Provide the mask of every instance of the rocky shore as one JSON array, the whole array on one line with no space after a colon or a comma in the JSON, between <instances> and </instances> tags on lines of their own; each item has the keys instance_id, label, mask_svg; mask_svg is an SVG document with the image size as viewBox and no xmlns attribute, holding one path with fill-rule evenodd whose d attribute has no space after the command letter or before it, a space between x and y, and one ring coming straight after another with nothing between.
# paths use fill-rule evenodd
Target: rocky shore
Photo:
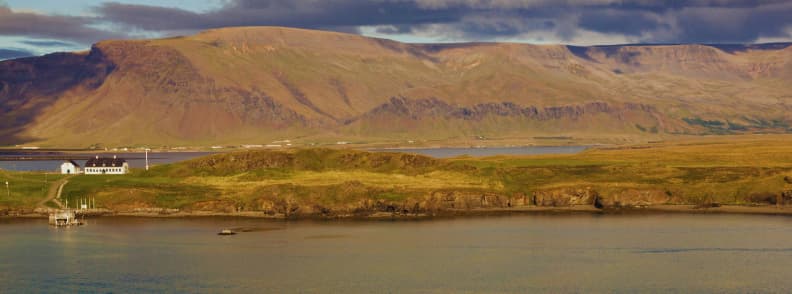
<instances>
[{"instance_id":1,"label":"rocky shore","mask_svg":"<svg viewBox=\"0 0 792 294\"><path fill-rule=\"evenodd\" d=\"M702 207L698 205L674 204L665 204L639 207L619 208L598 208L592 205L540 206L533 205L498 208L448 209L433 211L378 211L367 213L354 212L350 213L325 214L317 213L293 213L289 215L283 213L267 211L227 211L189 210L158 208L137 209L121 211L116 211L105 209L95 209L88 211L78 212L79 215L87 217L111 217L115 216L134 217L178 218L191 217L243 217L269 219L357 219L361 220L396 219L423 219L453 217L465 217L522 214L577 214L581 213L610 215L629 214L672 213L703 214L743 214L766 215L787 215L792 216L792 206L758 205L721 205L714 207ZM22 209L12 210L0 210L0 218L46 218L50 211L46 209Z\"/></svg>"},{"instance_id":2,"label":"rocky shore","mask_svg":"<svg viewBox=\"0 0 792 294\"><path fill-rule=\"evenodd\" d=\"M315 193L311 198L294 189L266 190L257 197L243 201L229 198L195 201L177 208L158 207L145 202L122 202L97 209L83 210L77 213L84 216L192 217L197 216L229 216L277 219L406 219L453 216L463 216L533 213L587 213L610 214L635 213L724 213L792 215L792 191L785 190L774 194L754 194L746 196L741 203L717 203L710 198L700 199L682 197L668 190L627 188L619 189L598 189L594 187L566 187L541 189L528 194L520 192L507 193L484 189L445 189L415 193L400 199L384 199L370 196L382 192L359 185L348 184L340 192L350 198L327 201L326 197ZM52 208L18 209L0 208L0 217L44 217L53 212Z\"/></svg>"}]
</instances>

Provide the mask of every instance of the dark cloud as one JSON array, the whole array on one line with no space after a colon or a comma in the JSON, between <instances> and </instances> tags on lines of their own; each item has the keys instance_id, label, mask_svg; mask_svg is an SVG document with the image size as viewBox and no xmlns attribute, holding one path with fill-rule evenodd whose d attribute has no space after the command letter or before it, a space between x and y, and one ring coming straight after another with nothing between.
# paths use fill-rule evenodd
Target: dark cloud
<instances>
[{"instance_id":1,"label":"dark cloud","mask_svg":"<svg viewBox=\"0 0 792 294\"><path fill-rule=\"evenodd\" d=\"M603 33L612 33L623 34L629 36L641 36L643 33L658 29L669 29L670 27L661 19L652 13L641 11L632 11L609 8L607 9L597 10L582 14L579 19L578 25L582 28Z\"/></svg>"},{"instance_id":2,"label":"dark cloud","mask_svg":"<svg viewBox=\"0 0 792 294\"><path fill-rule=\"evenodd\" d=\"M0 48L0 60L12 59L26 57L33 56L36 55L32 52L20 49L8 49Z\"/></svg>"},{"instance_id":3,"label":"dark cloud","mask_svg":"<svg viewBox=\"0 0 792 294\"><path fill-rule=\"evenodd\" d=\"M473 40L489 40L507 37L515 37L532 32L544 32L561 40L572 40L584 31L629 37L644 42L751 42L763 37L788 38L792 19L792 2L780 0L562 0L369 0L230 0L223 8L198 14L184 9L115 3L106 3L96 8L96 12L106 21L141 30L152 31L186 31L231 26L284 26L354 32L358 26L372 26L378 34L417 34L431 32L435 36L446 34Z\"/></svg>"},{"instance_id":4,"label":"dark cloud","mask_svg":"<svg viewBox=\"0 0 792 294\"><path fill-rule=\"evenodd\" d=\"M350 27L377 25L418 25L428 23L447 23L456 21L463 15L464 9L428 10L420 8L414 1L392 1L380 0L368 1L336 0L318 1L266 0L262 1L244 0L230 1L224 8L204 13L197 13L181 9L118 3L105 3L95 10L107 21L122 24L133 28L152 31L193 30L233 26L282 26L349 31Z\"/></svg>"},{"instance_id":5,"label":"dark cloud","mask_svg":"<svg viewBox=\"0 0 792 294\"><path fill-rule=\"evenodd\" d=\"M109 32L89 27L96 21L90 18L70 16L53 15L49 15L27 12L16 12L5 6L0 6L0 35L5 36L20 36L40 38L49 38L72 41L80 43L90 43L101 39L124 36L124 34Z\"/></svg>"},{"instance_id":6,"label":"dark cloud","mask_svg":"<svg viewBox=\"0 0 792 294\"><path fill-rule=\"evenodd\" d=\"M15 12L0 5L0 35L12 35L51 39L83 44L101 39L130 36L126 32L142 33L148 36L183 34L211 28L234 26L284 26L358 33L361 27L368 27L368 31L383 35L413 35L434 39L485 41L518 38L528 35L532 38L558 42L598 42L585 39L594 36L614 37L637 42L668 43L748 43L764 38L790 39L792 27L792 1L785 0L499 0L227 0L223 6L212 11L198 12L178 8L108 2L95 7L95 17L81 17ZM117 32L103 30L96 27L114 28ZM41 43L28 45L45 47L50 44Z\"/></svg>"},{"instance_id":7,"label":"dark cloud","mask_svg":"<svg viewBox=\"0 0 792 294\"><path fill-rule=\"evenodd\" d=\"M455 22L444 24L448 31L455 31L470 37L518 35L530 32L543 31L537 23L542 20L551 24L544 31L563 41L573 40L584 31L608 35L623 36L640 42L661 43L740 43L753 42L761 38L792 38L792 1L786 0L579 0L519 0L507 1L485 0L415 0L424 8L433 10L456 9L465 9L466 16ZM501 25L492 26L493 22Z\"/></svg>"},{"instance_id":8,"label":"dark cloud","mask_svg":"<svg viewBox=\"0 0 792 294\"><path fill-rule=\"evenodd\" d=\"M694 42L705 43L719 43L724 41L739 42L750 42L762 37L790 37L789 32L792 27L792 2L760 6L749 9L731 7L709 8L691 8L682 10L675 15L679 33L672 39L666 41L674 41L682 43Z\"/></svg>"}]
</instances>

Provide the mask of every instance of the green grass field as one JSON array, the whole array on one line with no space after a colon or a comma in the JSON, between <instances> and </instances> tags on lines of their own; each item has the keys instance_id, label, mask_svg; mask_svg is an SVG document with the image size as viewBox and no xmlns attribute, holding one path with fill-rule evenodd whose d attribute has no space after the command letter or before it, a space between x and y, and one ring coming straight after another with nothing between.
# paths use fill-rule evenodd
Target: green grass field
<instances>
[{"instance_id":1,"label":"green grass field","mask_svg":"<svg viewBox=\"0 0 792 294\"><path fill-rule=\"evenodd\" d=\"M35 208L37 202L45 198L47 193L50 188L52 182L56 181L63 176L59 174L47 174L35 172L11 172L0 169L0 209L4 208ZM7 190L5 184L7 181L9 184Z\"/></svg>"},{"instance_id":2,"label":"green grass field","mask_svg":"<svg viewBox=\"0 0 792 294\"><path fill-rule=\"evenodd\" d=\"M276 203L286 206L296 203L334 207L353 207L363 205L369 201L402 202L425 198L437 192L502 195L508 198L561 189L593 189L602 196L615 195L621 197L637 191L652 191L669 196L673 204L696 204L714 202L725 204L771 204L782 192L792 190L792 141L786 136L762 137L725 137L615 148L594 148L575 155L501 156L485 158L458 158L442 160L407 154L325 149L300 149L284 151L246 151L220 154L169 165L156 166L149 171L135 170L129 175L78 176L71 178L64 190L64 196L72 203L87 198L94 198L100 207L121 210L137 208L226 209L230 207L255 209ZM45 196L43 174L0 172L0 176L12 181L11 198L0 197L0 205L11 208L29 207ZM58 177L50 175L50 182Z\"/></svg>"}]
</instances>

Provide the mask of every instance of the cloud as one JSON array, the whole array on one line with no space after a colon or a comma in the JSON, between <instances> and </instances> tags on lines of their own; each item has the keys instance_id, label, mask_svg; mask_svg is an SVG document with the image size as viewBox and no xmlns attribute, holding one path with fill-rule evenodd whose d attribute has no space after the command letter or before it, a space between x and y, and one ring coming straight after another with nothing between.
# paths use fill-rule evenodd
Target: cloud
<instances>
[{"instance_id":1,"label":"cloud","mask_svg":"<svg viewBox=\"0 0 792 294\"><path fill-rule=\"evenodd\" d=\"M39 47L73 47L77 45L73 43L55 40L22 40L24 41L19 41L20 43L32 46Z\"/></svg>"},{"instance_id":2,"label":"cloud","mask_svg":"<svg viewBox=\"0 0 792 294\"><path fill-rule=\"evenodd\" d=\"M497 26L498 30L488 35L497 38L503 33L517 35L535 33L537 29L536 23L540 21L552 24L543 33L551 32L555 40L562 42L581 42L581 37L596 34L605 34L648 43L744 43L764 39L792 39L788 29L792 24L792 2L781 0L754 1L750 0L692 0L688 1L658 0L512 0L416 0L421 7L434 10L455 9L465 9L468 17L461 18L458 22L443 24L449 32L459 32L472 38L480 38L496 22L507 27Z\"/></svg>"},{"instance_id":3,"label":"cloud","mask_svg":"<svg viewBox=\"0 0 792 294\"><path fill-rule=\"evenodd\" d=\"M639 36L646 32L661 29L668 29L669 25L662 19L662 17L650 12L638 11L631 11L608 8L607 9L597 10L581 14L578 23L579 27L603 33L615 33L633 36Z\"/></svg>"},{"instance_id":4,"label":"cloud","mask_svg":"<svg viewBox=\"0 0 792 294\"><path fill-rule=\"evenodd\" d=\"M780 0L693 0L687 1L665 0L368 0L230 0L222 8L200 13L177 8L107 2L95 9L103 21L138 30L163 32L176 31L191 31L230 26L284 26L355 32L360 27L374 27L376 33L384 36L418 34L477 41L508 39L529 34L541 34L562 42L574 41L583 36L604 34L646 42L710 42L714 43L737 42L751 42L761 38L791 38L787 29L792 23L792 2Z\"/></svg>"},{"instance_id":5,"label":"cloud","mask_svg":"<svg viewBox=\"0 0 792 294\"><path fill-rule=\"evenodd\" d=\"M736 7L717 7L713 8L695 7L682 9L674 15L677 33L673 37L673 41L684 43L690 42L717 43L726 40L738 42L751 42L761 38L790 37L787 27L792 26L792 2L782 2L748 8Z\"/></svg>"},{"instance_id":6,"label":"cloud","mask_svg":"<svg viewBox=\"0 0 792 294\"><path fill-rule=\"evenodd\" d=\"M96 13L102 16L103 20L136 29L154 31L203 30L201 29L235 26L281 26L348 31L350 27L373 25L418 25L428 23L443 23L456 21L462 16L458 11L448 10L439 11L421 9L413 1L385 0L362 1L344 0L329 0L325 1L309 0L298 1L284 0L266 0L262 1L246 0L228 1L226 6L216 10L203 13L192 12L184 9L118 3L112 2L103 4L96 8Z\"/></svg>"},{"instance_id":7,"label":"cloud","mask_svg":"<svg viewBox=\"0 0 792 294\"><path fill-rule=\"evenodd\" d=\"M198 11L182 8L112 2L106 2L94 7L92 17L41 14L15 11L0 6L0 34L50 39L84 44L107 38L163 36L192 33L205 29L234 26L283 26L368 34L405 40L482 41L519 40L584 44L617 40L652 43L746 43L761 40L791 40L792 2L785 0L494 0L224 0L222 7L206 11ZM46 43L28 44L46 48Z\"/></svg>"},{"instance_id":8,"label":"cloud","mask_svg":"<svg viewBox=\"0 0 792 294\"><path fill-rule=\"evenodd\" d=\"M110 32L94 28L89 25L95 24L95 20L85 17L40 14L31 12L16 12L5 6L0 6L0 35L5 36L20 36L38 38L50 38L60 40L66 40L81 43L89 43L108 38L123 37L123 33Z\"/></svg>"},{"instance_id":9,"label":"cloud","mask_svg":"<svg viewBox=\"0 0 792 294\"><path fill-rule=\"evenodd\" d=\"M32 52L26 50L20 49L14 49L0 48L0 60L12 59L26 57L33 56L36 55Z\"/></svg>"}]
</instances>

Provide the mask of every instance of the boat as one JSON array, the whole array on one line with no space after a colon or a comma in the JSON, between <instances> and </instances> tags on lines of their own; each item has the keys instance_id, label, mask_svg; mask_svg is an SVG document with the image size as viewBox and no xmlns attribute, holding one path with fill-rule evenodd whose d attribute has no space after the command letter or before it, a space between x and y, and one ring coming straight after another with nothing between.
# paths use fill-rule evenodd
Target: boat
<instances>
[{"instance_id":1,"label":"boat","mask_svg":"<svg viewBox=\"0 0 792 294\"><path fill-rule=\"evenodd\" d=\"M222 231L217 234L219 235L233 235L237 234L233 231L229 229L222 229L224 230L220 230Z\"/></svg>"}]
</instances>

